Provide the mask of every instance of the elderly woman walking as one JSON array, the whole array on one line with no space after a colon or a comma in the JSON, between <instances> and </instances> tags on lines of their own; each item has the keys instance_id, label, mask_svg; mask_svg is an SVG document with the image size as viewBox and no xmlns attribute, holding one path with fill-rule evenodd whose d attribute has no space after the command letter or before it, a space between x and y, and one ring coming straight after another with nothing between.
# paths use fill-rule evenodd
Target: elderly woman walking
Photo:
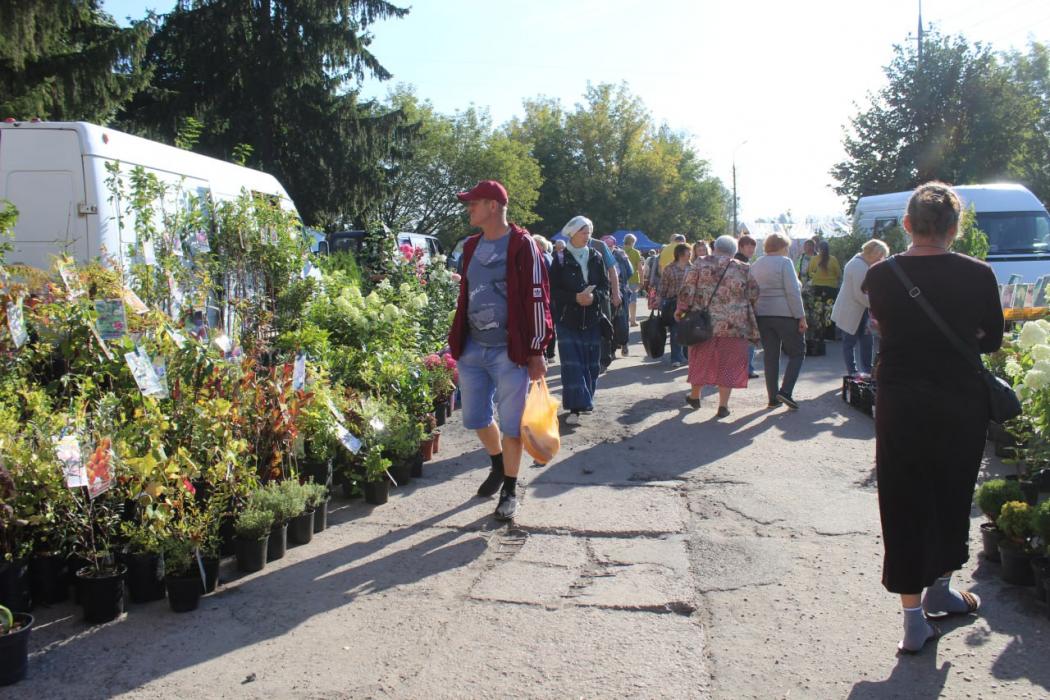
<instances>
[{"instance_id":1,"label":"elderly woman walking","mask_svg":"<svg viewBox=\"0 0 1050 700\"><path fill-rule=\"evenodd\" d=\"M793 397L793 390L801 369L805 354L804 334L807 328L800 283L789 255L790 239L781 233L772 233L763 240L764 256L752 264L751 272L760 289L755 309L762 344L765 376L769 409L782 404L796 410L799 406ZM782 384L778 387L781 350L789 357Z\"/></svg>"},{"instance_id":2,"label":"elderly woman walking","mask_svg":"<svg viewBox=\"0 0 1050 700\"><path fill-rule=\"evenodd\" d=\"M571 233L563 255L554 257L550 273L550 290L556 311L555 322L562 381L562 403L569 412L566 423L578 422L580 414L592 411L596 384L601 368L602 323L610 323L602 312L603 302L607 301L610 294L610 280L602 253L590 246L590 228L582 226Z\"/></svg>"},{"instance_id":3,"label":"elderly woman walking","mask_svg":"<svg viewBox=\"0 0 1050 700\"><path fill-rule=\"evenodd\" d=\"M665 268L660 279L660 288L658 292L661 299L661 316L667 319L670 333L670 356L669 361L672 368L677 369L687 362L684 347L678 342L677 325L674 319L676 313L678 296L690 267L690 247L684 243L675 244L674 257L674 262Z\"/></svg>"},{"instance_id":4,"label":"elderly woman walking","mask_svg":"<svg viewBox=\"0 0 1050 700\"><path fill-rule=\"evenodd\" d=\"M750 273L750 265L734 259L737 249L736 241L730 236L720 236L714 243L712 255L693 264L679 291L676 318L680 321L690 310L707 308L712 320L713 338L690 347L688 357L689 367L688 380L692 388L687 403L695 409L700 407L700 394L703 386L714 385L718 386L719 402L716 418L729 416L728 402L733 388L747 388L748 378L748 347L759 339L754 307L759 295L759 287Z\"/></svg>"},{"instance_id":5,"label":"elderly woman walking","mask_svg":"<svg viewBox=\"0 0 1050 700\"><path fill-rule=\"evenodd\" d=\"M882 581L887 590L901 596L904 631L898 650L914 654L939 632L927 622L929 618L976 612L981 602L976 595L950 587L950 575L968 560L971 501L984 450L989 416L988 390L974 364L980 353L996 352L1002 342L1004 322L995 274L986 263L948 251L957 233L960 205L957 195L944 183L932 182L917 187L909 201L903 224L912 241L907 252L870 267L864 283L882 340L876 400L876 470L884 550ZM917 298L924 298L954 334L973 350L971 357L964 356L924 311Z\"/></svg>"},{"instance_id":6,"label":"elderly woman walking","mask_svg":"<svg viewBox=\"0 0 1050 700\"><path fill-rule=\"evenodd\" d=\"M843 333L843 352L847 374L851 376L859 374L870 375L872 371L873 345L873 337L869 328L869 303L867 295L862 288L865 277L870 267L885 258L889 253L889 247L884 241L873 239L866 242L858 253L844 266L842 286L832 309L831 319Z\"/></svg>"}]
</instances>

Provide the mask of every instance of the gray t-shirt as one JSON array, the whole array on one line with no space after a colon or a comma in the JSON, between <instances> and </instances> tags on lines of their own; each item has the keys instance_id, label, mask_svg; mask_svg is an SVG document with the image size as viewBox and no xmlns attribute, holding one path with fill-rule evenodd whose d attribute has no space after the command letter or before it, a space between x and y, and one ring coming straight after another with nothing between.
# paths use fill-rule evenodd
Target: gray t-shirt
<instances>
[{"instance_id":1,"label":"gray t-shirt","mask_svg":"<svg viewBox=\"0 0 1050 700\"><path fill-rule=\"evenodd\" d=\"M507 256L510 233L492 241L481 236L467 269L468 292L468 315L471 340L483 346L495 347L507 345L507 284L506 280Z\"/></svg>"}]
</instances>

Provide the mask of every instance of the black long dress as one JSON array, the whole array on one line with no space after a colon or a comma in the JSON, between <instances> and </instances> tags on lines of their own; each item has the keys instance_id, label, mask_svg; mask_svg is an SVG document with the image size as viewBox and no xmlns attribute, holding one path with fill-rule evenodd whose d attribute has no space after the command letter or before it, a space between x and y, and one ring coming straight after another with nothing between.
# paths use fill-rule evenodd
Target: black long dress
<instances>
[{"instance_id":1,"label":"black long dress","mask_svg":"<svg viewBox=\"0 0 1050 700\"><path fill-rule=\"evenodd\" d=\"M988 419L987 390L977 372L930 321L886 262L869 269L864 284L882 338L877 372L876 423L876 467L884 549L883 584L891 593L916 594L946 572L957 570L967 561L970 505L983 453ZM960 338L972 340L974 352L993 352L1001 346L1003 332L1003 316L995 277L989 265L963 255L947 254L930 256L895 256L901 267Z\"/></svg>"}]
</instances>

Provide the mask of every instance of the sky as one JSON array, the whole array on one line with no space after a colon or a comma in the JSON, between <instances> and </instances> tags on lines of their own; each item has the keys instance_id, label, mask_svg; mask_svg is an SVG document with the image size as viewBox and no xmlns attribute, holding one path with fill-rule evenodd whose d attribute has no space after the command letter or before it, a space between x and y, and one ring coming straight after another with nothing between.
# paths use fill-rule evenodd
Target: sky
<instances>
[{"instance_id":1,"label":"sky","mask_svg":"<svg viewBox=\"0 0 1050 700\"><path fill-rule=\"evenodd\" d=\"M780 0L457 0L393 0L412 9L405 18L385 20L374 25L371 50L394 76L387 84L369 78L362 86L363 95L381 98L397 83L409 83L440 112L452 113L472 105L489 110L496 125L522 114L522 100L542 95L559 99L568 109L581 101L588 83L626 82L631 92L642 99L654 120L688 134L697 153L710 163L711 172L730 187L735 162L741 220L775 216L789 210L796 219L842 213L846 204L833 191L829 169L843 158L842 137L849 120L885 82L883 68L892 58L893 45L914 40L918 25L919 0L801 0L791 3ZM999 50L1024 49L1030 40L1050 41L1050 4L1043 0L926 0L922 5L923 23L945 34L961 34ZM170 0L103 0L104 9L120 20L143 17L148 7L162 13L175 4Z\"/></svg>"}]
</instances>

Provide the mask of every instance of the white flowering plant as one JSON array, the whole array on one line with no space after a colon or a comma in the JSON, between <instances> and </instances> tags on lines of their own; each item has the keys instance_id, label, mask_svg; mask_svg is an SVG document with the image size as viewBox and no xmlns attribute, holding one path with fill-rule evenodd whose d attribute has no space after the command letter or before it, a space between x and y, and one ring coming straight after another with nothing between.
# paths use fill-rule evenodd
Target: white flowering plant
<instances>
[{"instance_id":1,"label":"white flowering plant","mask_svg":"<svg viewBox=\"0 0 1050 700\"><path fill-rule=\"evenodd\" d=\"M1042 319L1026 322L1015 337L1005 339L1001 350L987 358L986 363L990 371L1008 381L1013 387L1022 403L1024 413L1004 426L1022 447L1018 451L1018 456L1029 469L1037 468L1050 461L1050 384L1050 321Z\"/></svg>"}]
</instances>

